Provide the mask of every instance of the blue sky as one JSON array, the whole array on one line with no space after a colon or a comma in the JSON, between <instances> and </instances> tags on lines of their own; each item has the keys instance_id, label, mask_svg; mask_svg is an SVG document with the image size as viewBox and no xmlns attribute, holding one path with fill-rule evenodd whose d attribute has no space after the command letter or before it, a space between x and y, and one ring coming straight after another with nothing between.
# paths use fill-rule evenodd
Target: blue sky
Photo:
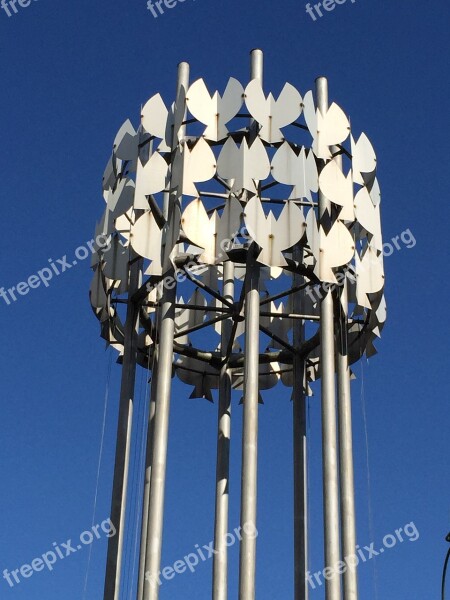
<instances>
[{"instance_id":1,"label":"blue sky","mask_svg":"<svg viewBox=\"0 0 450 600\"><path fill-rule=\"evenodd\" d=\"M377 357L356 367L357 380L353 384L358 543L380 547L384 536L413 521L421 535L415 543L407 540L360 567L360 589L363 600L427 600L438 596L449 523L448 299L450 291L448 273L449 229L447 145L449 128L448 3L441 0L428 4L415 1L350 0L313 22L301 0L280 2L187 0L155 19L143 1L34 0L11 17L0 10L0 149L2 160L2 235L0 286L11 287L63 255L70 255L92 237L94 225L102 210L101 179L116 131L128 116L137 126L141 104L159 90L167 101L173 96L178 61L190 61L192 79L204 77L211 89L223 89L229 75L248 81L248 52L255 46L265 50L265 88L277 92L287 80L306 93L318 75L329 77L330 95L351 116L353 129L367 132L378 154L384 236L387 241L409 228L417 242L413 248L403 246L385 261L389 314ZM0 531L0 570L18 568L70 538L74 540L91 527L106 385L109 381L108 408L95 523L101 523L109 514L120 372L113 353L105 349L87 299L91 275L88 259L9 305L0 298L0 319L3 343L2 380ZM191 391L175 381L173 390L163 565L168 565L212 539L216 405L187 399ZM279 386L261 410L257 588L258 600L292 599L291 504L291 409L288 390ZM101 599L107 536L97 541L11 588L0 579L1 600L82 600L89 550L91 555L86 599ZM319 404L317 395L311 399L311 569L323 569L321 522ZM210 597L210 564L204 564L193 574L182 574L162 586L161 600L202 600ZM239 467L241 409L234 397L230 529L239 525ZM137 373L137 409L142 414L147 387L144 372ZM237 545L231 549L231 598L236 597ZM133 539L127 540L126 563L132 571ZM132 598L132 587L126 578L123 599ZM310 596L318 600L324 597L324 586ZM137 485L137 460L130 476ZM367 470L365 427L369 445Z\"/></svg>"}]
</instances>

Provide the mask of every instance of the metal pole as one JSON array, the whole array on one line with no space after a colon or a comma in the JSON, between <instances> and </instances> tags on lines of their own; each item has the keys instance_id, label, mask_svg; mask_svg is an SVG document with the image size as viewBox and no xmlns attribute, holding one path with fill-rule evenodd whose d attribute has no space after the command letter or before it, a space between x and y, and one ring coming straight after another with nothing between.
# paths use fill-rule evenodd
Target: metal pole
<instances>
[{"instance_id":1,"label":"metal pole","mask_svg":"<svg viewBox=\"0 0 450 600\"><path fill-rule=\"evenodd\" d=\"M128 303L124 334L124 347L117 436L111 510L111 520L116 530L116 535L109 538L107 554L107 560L104 591L104 600L118 600L120 596L120 584L125 528L125 524L131 437L136 366L137 338L138 308L130 299ZM129 298L139 289L142 261L138 259L131 263L129 285ZM132 252L130 259L136 258Z\"/></svg>"},{"instance_id":2,"label":"metal pole","mask_svg":"<svg viewBox=\"0 0 450 600\"><path fill-rule=\"evenodd\" d=\"M229 477L230 457L231 419L231 372L226 364L221 368L219 388L218 429L216 475L215 541L214 546L215 550L213 566L213 600L227 600L227 564L228 560L227 553L226 535L228 531ZM234 295L234 264L230 261L225 261L223 268L223 296L233 303ZM233 322L231 318L222 322L221 343L222 352L226 352L231 335Z\"/></svg>"},{"instance_id":3,"label":"metal pole","mask_svg":"<svg viewBox=\"0 0 450 600\"><path fill-rule=\"evenodd\" d=\"M146 549L148 533L148 517L150 496L151 476L151 472L153 445L153 437L156 406L156 393L157 363L155 362L152 373L152 379L150 397L149 418L148 422L145 471L144 492L142 516L140 552L139 575L138 584L137 599L142 600L143 595L145 571Z\"/></svg>"},{"instance_id":4,"label":"metal pole","mask_svg":"<svg viewBox=\"0 0 450 600\"><path fill-rule=\"evenodd\" d=\"M304 387L305 383L305 363L303 359L296 355L293 362L293 427L294 481L294 600L308 600L308 588L306 577L308 566L308 531L307 508L308 504L307 489L307 429L306 400ZM293 345L297 349L301 346L304 340L304 322L296 320L293 323ZM302 313L301 291L299 291L293 295L293 313ZM293 278L293 287L302 285L303 278L296 273ZM294 251L294 259L302 260L303 252L297 247Z\"/></svg>"},{"instance_id":5,"label":"metal pole","mask_svg":"<svg viewBox=\"0 0 450 600\"><path fill-rule=\"evenodd\" d=\"M241 535L239 583L239 600L255 600L256 546L257 479L258 421L259 373L259 268L252 254L255 250L253 244L249 250L249 257L246 280L247 289L245 299L245 348L242 457L241 496ZM263 55L261 50L253 50L251 54L251 79L258 78L262 83L263 71Z\"/></svg>"},{"instance_id":6,"label":"metal pole","mask_svg":"<svg viewBox=\"0 0 450 600\"><path fill-rule=\"evenodd\" d=\"M337 353L338 397L339 452L340 460L340 487L341 509L342 545L342 554L344 558L354 554L356 545L356 529L353 456L352 433L352 417L350 379L350 372L348 362L347 337L348 295L346 279L344 281L340 296L340 301L342 308L342 314L339 320L339 333ZM349 564L343 576L343 600L358 600L357 575L357 567Z\"/></svg>"},{"instance_id":7,"label":"metal pole","mask_svg":"<svg viewBox=\"0 0 450 600\"><path fill-rule=\"evenodd\" d=\"M239 600L254 600L255 594L256 528L257 495L257 454L258 434L259 334L259 269L252 261L248 263L247 274L247 287L245 306L245 321L246 325L245 338L244 389L243 420L242 459L241 495L241 534L239 586ZM251 247L249 252L254 251Z\"/></svg>"},{"instance_id":8,"label":"metal pole","mask_svg":"<svg viewBox=\"0 0 450 600\"><path fill-rule=\"evenodd\" d=\"M326 567L336 568L340 559L339 534L339 503L336 406L334 343L334 316L332 292L328 289L320 305L321 377L322 406L323 499L324 511L324 540L325 562ZM321 77L316 80L316 88L317 106L324 116L328 109L328 83L325 77ZM332 578L326 581L326 600L341 600L340 577L335 573ZM324 222L323 216L330 204L320 191L319 194L319 204L320 222Z\"/></svg>"},{"instance_id":9,"label":"metal pole","mask_svg":"<svg viewBox=\"0 0 450 600\"><path fill-rule=\"evenodd\" d=\"M167 453L171 387L173 355L174 319L175 314L176 286L169 289L165 285L161 303L159 340L156 394L156 404L150 493L147 542L143 600L158 600L159 594L159 586L158 579L161 560L164 502ZM181 62L178 68L177 98L182 87L187 90L189 83L189 65ZM171 217L174 213L173 205L178 201L177 197L171 197L172 207L168 206L169 228ZM171 269L166 276L173 276L175 270Z\"/></svg>"}]
</instances>

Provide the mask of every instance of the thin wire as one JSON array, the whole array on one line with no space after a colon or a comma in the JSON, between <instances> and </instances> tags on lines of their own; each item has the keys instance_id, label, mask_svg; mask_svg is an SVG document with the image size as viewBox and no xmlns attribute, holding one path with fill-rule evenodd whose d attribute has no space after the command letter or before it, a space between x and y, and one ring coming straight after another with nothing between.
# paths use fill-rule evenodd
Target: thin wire
<instances>
[{"instance_id":1,"label":"thin wire","mask_svg":"<svg viewBox=\"0 0 450 600\"><path fill-rule=\"evenodd\" d=\"M130 514L129 523L134 523L137 512L137 496L136 483L138 464L138 460L137 456L138 450L138 439L133 439L133 457L131 477ZM126 555L128 566L125 573L127 574L126 583L123 590L124 596L131 596L133 589L133 575L130 576L132 568L132 557L134 529L130 527L130 531L127 535L127 548ZM135 419L135 433L139 439L140 423L140 416L142 405L143 371L140 372L139 393L136 400L136 410L134 411Z\"/></svg>"},{"instance_id":2,"label":"thin wire","mask_svg":"<svg viewBox=\"0 0 450 600\"><path fill-rule=\"evenodd\" d=\"M143 403L141 431L141 445L138 463L138 498L136 510L135 533L135 538L133 560L132 575L131 577L132 585L130 589L129 599L132 600L133 588L133 584L137 561L137 550L141 537L139 534L139 521L143 508L143 494L145 483L145 462L146 436L144 435L146 431L145 424L148 420L146 400L148 396L149 384L149 378L146 377L145 391L143 397ZM149 372L150 360L150 354L148 357L147 371L143 371L143 374ZM141 394L142 392L142 381L141 383ZM144 477L142 477L142 473L144 470Z\"/></svg>"},{"instance_id":3,"label":"thin wire","mask_svg":"<svg viewBox=\"0 0 450 600\"><path fill-rule=\"evenodd\" d=\"M367 416L365 396L364 375L364 359L362 356L361 361L361 402L364 425L366 456L367 482L368 500L369 531L371 541L374 541L374 528L373 515L370 471L369 448L369 443L367 421ZM375 600L378 600L378 571L376 561L372 560L373 572L373 580L374 596Z\"/></svg>"},{"instance_id":4,"label":"thin wire","mask_svg":"<svg viewBox=\"0 0 450 600\"><path fill-rule=\"evenodd\" d=\"M92 523L93 528L95 524L95 519L98 497L99 484L104 445L104 441L106 426L106 418L109 399L109 392L111 375L112 359L113 354L111 345L109 348L109 357L107 370L105 394L103 417L101 437L97 470L96 486L94 500ZM83 594L82 598L85 600L87 590L93 543L89 547L88 559L84 584Z\"/></svg>"},{"instance_id":5,"label":"thin wire","mask_svg":"<svg viewBox=\"0 0 450 600\"><path fill-rule=\"evenodd\" d=\"M442 600L445 600L445 593L446 575L448 564L450 557L450 548L447 553L444 565L442 577Z\"/></svg>"},{"instance_id":6,"label":"thin wire","mask_svg":"<svg viewBox=\"0 0 450 600\"><path fill-rule=\"evenodd\" d=\"M153 377L156 361L156 352L153 352L151 356L149 351L147 359L147 374L144 399L144 405L141 436L141 444L139 466L139 471L143 476L141 475L139 488L140 490L136 517L135 542L133 561L132 580L134 580L135 570L137 562L137 548L141 541L141 535L139 535L139 514L143 515L144 497L146 463L146 454L147 438L148 432L146 426L150 427L149 417L150 407L150 398L147 406L146 400L149 396L150 385L150 381ZM159 331L160 310L155 310L155 332ZM129 599L132 599L133 585L130 590ZM147 376L151 371L152 377ZM143 519L140 526L143 527ZM142 379L141 381L141 392L142 390ZM154 343L157 343L155 338ZM139 562L140 564L140 555Z\"/></svg>"}]
</instances>

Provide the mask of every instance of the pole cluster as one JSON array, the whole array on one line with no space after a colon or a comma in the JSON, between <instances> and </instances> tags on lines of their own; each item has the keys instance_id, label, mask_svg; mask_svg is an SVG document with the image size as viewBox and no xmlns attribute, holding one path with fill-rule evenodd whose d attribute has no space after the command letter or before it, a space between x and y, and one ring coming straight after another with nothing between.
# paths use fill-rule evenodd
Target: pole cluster
<instances>
[{"instance_id":1,"label":"pole cluster","mask_svg":"<svg viewBox=\"0 0 450 600\"><path fill-rule=\"evenodd\" d=\"M272 390L279 384L292 388L294 493L294 598L308 599L307 397L312 394L310 383L321 379L325 566L334 567L356 549L350 382L352 363L375 352L373 341L380 336L386 317L380 213L380 193L376 175L376 157L367 136L353 137L348 118L336 103L329 104L327 79L317 78L314 90L303 95L288 82L277 98L264 92L262 51L251 52L250 82L245 86L231 77L223 93L210 93L202 78L191 83L188 64L179 64L175 101L167 106L158 93L144 104L138 129L127 120L117 134L102 182L106 207L95 233L106 241L94 255L90 299L104 339L118 350L123 365L111 515L118 534L109 540L104 600L119 600L126 517L136 366L151 372L148 421L138 591L137 600L158 600L163 536L164 498L173 375L193 388L191 397L213 401L213 390L218 390L215 531L212 600L228 599L227 545L232 401L232 390L243 390L243 405L239 600L255 599L258 453L258 418L263 390ZM358 599L356 570L350 567L341 579L338 575L326 581L326 600Z\"/></svg>"}]
</instances>

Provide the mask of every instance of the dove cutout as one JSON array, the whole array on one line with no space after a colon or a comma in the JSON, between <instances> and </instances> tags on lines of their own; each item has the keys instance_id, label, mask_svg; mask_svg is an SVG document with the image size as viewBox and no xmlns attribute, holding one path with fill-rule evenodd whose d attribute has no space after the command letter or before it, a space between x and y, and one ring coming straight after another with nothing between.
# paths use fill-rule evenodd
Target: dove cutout
<instances>
[{"instance_id":1,"label":"dove cutout","mask_svg":"<svg viewBox=\"0 0 450 600\"><path fill-rule=\"evenodd\" d=\"M266 179L270 173L270 162L265 147L259 138L256 138L250 148L245 137L239 148L230 136L225 143L218 158L217 167L218 174L223 178L232 182L232 191L237 192L244 189L257 194L257 182Z\"/></svg>"},{"instance_id":2,"label":"dove cutout","mask_svg":"<svg viewBox=\"0 0 450 600\"><path fill-rule=\"evenodd\" d=\"M350 124L345 114L339 106L335 103L331 105L324 116L317 107L315 108L312 91L310 91L305 95L304 102L304 113L307 126L313 139L313 150L316 156L321 159L328 160L332 158L330 147L341 143L346 140L350 132Z\"/></svg>"},{"instance_id":3,"label":"dove cutout","mask_svg":"<svg viewBox=\"0 0 450 600\"><path fill-rule=\"evenodd\" d=\"M350 170L346 178L340 167L336 161L332 160L325 165L319 176L319 187L326 198L332 202L342 207L339 216L340 220L353 222L355 218L353 199L353 190L352 171Z\"/></svg>"},{"instance_id":4,"label":"dove cutout","mask_svg":"<svg viewBox=\"0 0 450 600\"><path fill-rule=\"evenodd\" d=\"M340 220L335 221L327 236L322 227L318 227L317 221L314 209L310 209L306 216L308 242L316 260L315 273L321 281L333 283L338 283L332 269L338 267L346 265L353 257L355 251L354 242L350 232L344 224Z\"/></svg>"},{"instance_id":5,"label":"dove cutout","mask_svg":"<svg viewBox=\"0 0 450 600\"><path fill-rule=\"evenodd\" d=\"M244 217L245 224L250 235L262 249L258 257L258 261L269 266L286 266L287 262L282 254L282 250L288 249L297 243L303 236L305 232L305 220L301 209L293 202L286 202L277 221L272 212L266 217L261 202L258 197L254 196L246 203Z\"/></svg>"},{"instance_id":6,"label":"dove cutout","mask_svg":"<svg viewBox=\"0 0 450 600\"><path fill-rule=\"evenodd\" d=\"M284 142L277 151L272 160L272 175L274 179L280 183L294 186L290 199L300 199L305 198L312 203L312 193L317 193L318 189L318 174L317 167L314 155L310 149L307 153L303 146L298 154L288 142Z\"/></svg>"},{"instance_id":7,"label":"dove cutout","mask_svg":"<svg viewBox=\"0 0 450 600\"><path fill-rule=\"evenodd\" d=\"M192 115L199 121L207 126L203 136L207 139L214 141L218 141L227 137L228 131L225 124L235 117L243 103L243 88L239 81L230 77L226 88L222 97L217 91L211 97L203 79L199 79L191 85L188 91L186 100L188 108Z\"/></svg>"},{"instance_id":8,"label":"dove cutout","mask_svg":"<svg viewBox=\"0 0 450 600\"><path fill-rule=\"evenodd\" d=\"M210 146L204 138L199 138L192 150L185 144L179 149L176 154L172 171L171 189L178 189L182 194L190 196L198 196L198 191L194 183L204 182L213 178L216 173L216 159Z\"/></svg>"},{"instance_id":9,"label":"dove cutout","mask_svg":"<svg viewBox=\"0 0 450 600\"><path fill-rule=\"evenodd\" d=\"M357 193L355 197L355 211L356 217L361 226L370 234L371 240L371 245L377 250L381 252L383 249L383 245L381 233L380 205L374 206L369 193L366 187L362 187Z\"/></svg>"},{"instance_id":10,"label":"dove cutout","mask_svg":"<svg viewBox=\"0 0 450 600\"><path fill-rule=\"evenodd\" d=\"M137 158L139 150L139 134L136 132L129 119L124 122L124 123L119 130L114 141L113 149L117 158L126 161L133 161Z\"/></svg>"},{"instance_id":11,"label":"dove cutout","mask_svg":"<svg viewBox=\"0 0 450 600\"><path fill-rule=\"evenodd\" d=\"M212 265L223 262L226 257L226 251L230 243L234 238L240 229L242 209L238 200L231 198L226 204L221 217L216 210L209 218L203 204L200 199L193 200L186 208L182 216L182 224L183 230L187 238L194 244L204 250L199 259L207 264Z\"/></svg>"},{"instance_id":12,"label":"dove cutout","mask_svg":"<svg viewBox=\"0 0 450 600\"><path fill-rule=\"evenodd\" d=\"M299 92L291 84L286 83L277 100L276 101L271 93L266 99L259 79L253 79L247 86L245 92L246 105L250 113L261 126L259 136L264 140L270 143L275 143L283 141L284 137L281 131L282 128L296 121L302 111L302 98Z\"/></svg>"},{"instance_id":13,"label":"dove cutout","mask_svg":"<svg viewBox=\"0 0 450 600\"><path fill-rule=\"evenodd\" d=\"M168 164L159 152L154 152L144 166L139 158L137 162L136 179L136 190L134 204L134 208L148 210L149 204L146 196L158 193L164 190L167 185L169 170Z\"/></svg>"},{"instance_id":14,"label":"dove cutout","mask_svg":"<svg viewBox=\"0 0 450 600\"><path fill-rule=\"evenodd\" d=\"M354 181L361 185L365 185L364 175L375 173L377 164L375 152L371 143L365 133L362 133L356 143L352 135L350 138L351 142L352 165L354 176Z\"/></svg>"},{"instance_id":15,"label":"dove cutout","mask_svg":"<svg viewBox=\"0 0 450 600\"><path fill-rule=\"evenodd\" d=\"M361 259L357 253L355 254L356 276L356 295L358 304L363 307L371 309L372 305L367 295L377 293L383 289L384 283L383 254L379 254L369 245L366 249Z\"/></svg>"}]
</instances>

